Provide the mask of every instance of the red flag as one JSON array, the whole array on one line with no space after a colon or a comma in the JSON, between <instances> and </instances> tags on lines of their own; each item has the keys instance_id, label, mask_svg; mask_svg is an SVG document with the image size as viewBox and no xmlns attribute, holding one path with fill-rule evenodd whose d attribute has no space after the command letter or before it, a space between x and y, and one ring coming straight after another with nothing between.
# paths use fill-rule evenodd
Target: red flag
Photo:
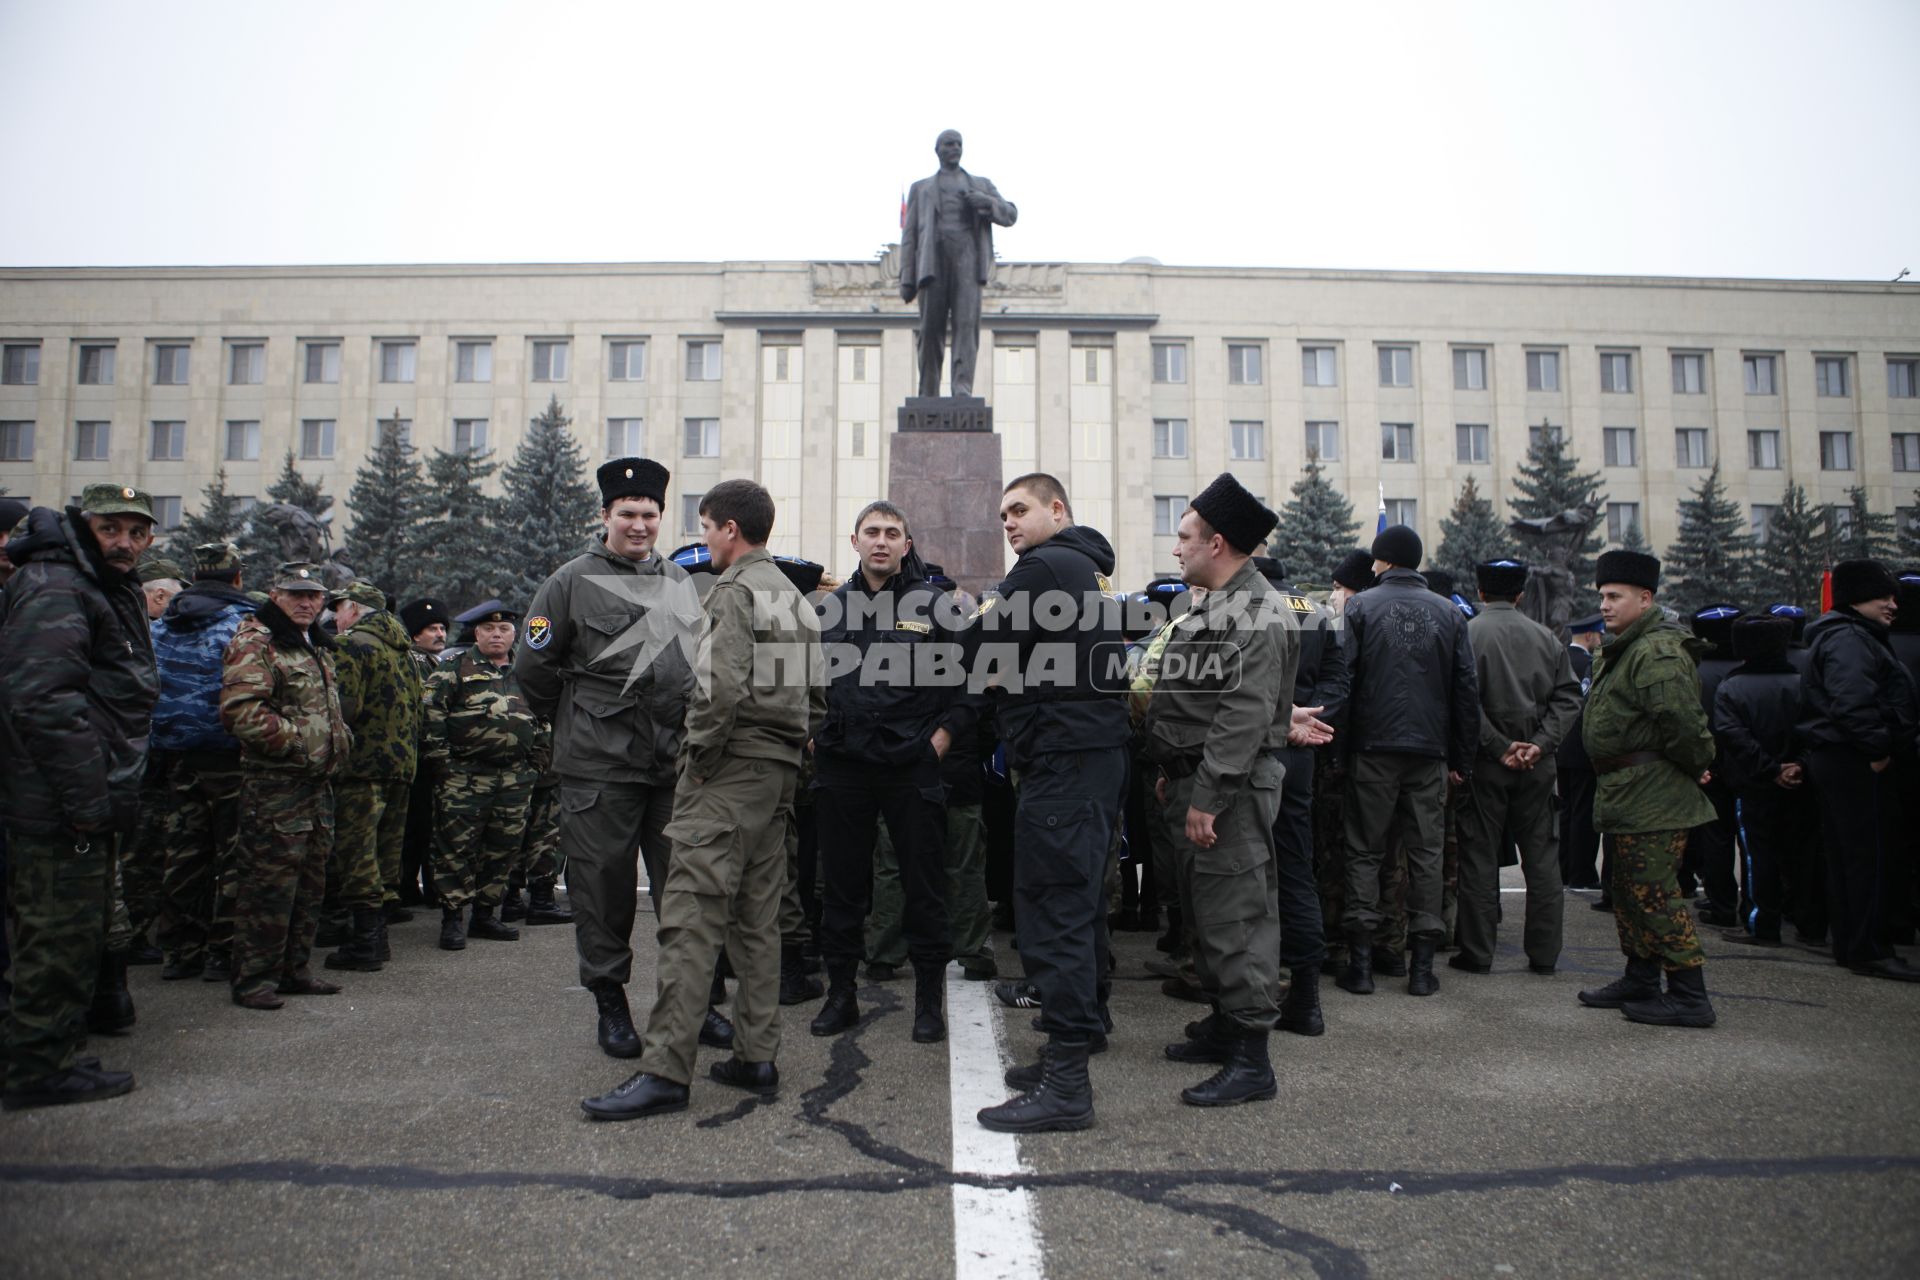
<instances>
[{"instance_id":1,"label":"red flag","mask_svg":"<svg viewBox=\"0 0 1920 1280\"><path fill-rule=\"evenodd\" d=\"M1823 613L1833 611L1832 578L1832 568L1823 571L1821 579L1820 608Z\"/></svg>"}]
</instances>

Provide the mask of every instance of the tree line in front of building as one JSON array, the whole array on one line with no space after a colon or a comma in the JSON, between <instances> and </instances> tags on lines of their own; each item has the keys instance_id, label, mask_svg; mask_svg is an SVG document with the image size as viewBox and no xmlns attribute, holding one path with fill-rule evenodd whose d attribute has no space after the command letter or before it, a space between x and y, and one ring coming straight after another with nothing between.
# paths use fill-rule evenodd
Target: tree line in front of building
<instances>
[{"instance_id":1,"label":"tree line in front of building","mask_svg":"<svg viewBox=\"0 0 1920 1280\"><path fill-rule=\"evenodd\" d=\"M546 576L576 553L599 519L587 462L559 401L552 398L503 468L489 452L433 450L424 463L394 422L382 423L376 447L357 472L348 499L355 516L343 547L353 570L402 600L428 594L461 608L491 596L523 608ZM1789 484L1758 540L1738 504L1729 498L1716 461L1680 506L1679 534L1665 552L1663 602L1687 612L1720 601L1754 604L1782 601L1815 611L1826 566L1848 558L1920 563L1920 524L1897 529L1894 515L1871 509L1863 487L1852 487L1846 506L1816 506L1799 483ZM1327 478L1321 459L1310 453L1306 469L1280 511L1270 551L1299 582L1329 582L1334 564L1362 540L1352 502ZM1559 432L1536 431L1508 502L1515 518L1546 518L1584 504L1604 513L1607 501L1599 472L1584 471ZM223 469L168 541L168 554L184 563L199 543L231 539L247 551L246 582L264 582L277 555L278 538L228 492ZM1440 524L1441 539L1429 563L1471 583L1474 564L1522 554L1504 521L1470 476ZM326 518L334 499L299 473L290 452L267 498ZM1597 525L1571 567L1586 582L1605 539ZM1636 521L1620 532L1619 546L1651 552ZM502 493L490 496L482 485L499 471Z\"/></svg>"}]
</instances>

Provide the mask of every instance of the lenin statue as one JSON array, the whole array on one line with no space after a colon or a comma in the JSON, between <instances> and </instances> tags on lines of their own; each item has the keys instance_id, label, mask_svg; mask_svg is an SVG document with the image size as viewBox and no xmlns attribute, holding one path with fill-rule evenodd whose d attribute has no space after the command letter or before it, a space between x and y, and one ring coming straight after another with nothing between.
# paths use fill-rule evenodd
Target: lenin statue
<instances>
[{"instance_id":1,"label":"lenin statue","mask_svg":"<svg viewBox=\"0 0 1920 1280\"><path fill-rule=\"evenodd\" d=\"M992 226L1012 226L1017 218L1016 206L1002 198L989 180L969 174L959 166L963 140L957 131L947 129L935 141L941 169L933 176L915 182L910 189L900 252L900 290L903 301L920 300L920 321L917 329L920 397L938 397L945 345L950 323L953 358L951 394L956 397L971 396L978 348L982 293L993 271Z\"/></svg>"}]
</instances>

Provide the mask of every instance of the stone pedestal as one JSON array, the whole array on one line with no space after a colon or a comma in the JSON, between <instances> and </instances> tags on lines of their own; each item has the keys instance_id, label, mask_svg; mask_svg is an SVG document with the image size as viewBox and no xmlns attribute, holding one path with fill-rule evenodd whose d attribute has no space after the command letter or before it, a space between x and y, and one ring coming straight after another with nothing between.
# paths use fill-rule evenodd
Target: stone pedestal
<instances>
[{"instance_id":1,"label":"stone pedestal","mask_svg":"<svg viewBox=\"0 0 1920 1280\"><path fill-rule=\"evenodd\" d=\"M1001 439L989 430L904 430L891 437L888 498L906 513L912 528L915 547L924 561L940 565L946 574L972 595L998 583L1004 575L1004 537L997 516L1002 484Z\"/></svg>"},{"instance_id":2,"label":"stone pedestal","mask_svg":"<svg viewBox=\"0 0 1920 1280\"><path fill-rule=\"evenodd\" d=\"M982 398L973 396L946 396L942 397L909 397L898 411L898 429L902 432L948 431L991 433L992 429L992 410Z\"/></svg>"}]
</instances>

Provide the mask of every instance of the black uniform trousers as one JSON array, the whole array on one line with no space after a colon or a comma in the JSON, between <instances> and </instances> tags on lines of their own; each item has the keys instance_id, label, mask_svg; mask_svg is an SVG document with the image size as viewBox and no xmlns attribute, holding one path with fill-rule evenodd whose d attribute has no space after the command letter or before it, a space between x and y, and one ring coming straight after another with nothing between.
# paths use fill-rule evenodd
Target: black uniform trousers
<instances>
[{"instance_id":1,"label":"black uniform trousers","mask_svg":"<svg viewBox=\"0 0 1920 1280\"><path fill-rule=\"evenodd\" d=\"M1313 804L1315 752L1313 748L1288 746L1275 754L1284 769L1279 810L1274 826L1275 876L1281 932L1280 961L1283 967L1319 966L1326 957L1325 927L1315 871Z\"/></svg>"},{"instance_id":2,"label":"black uniform trousers","mask_svg":"<svg viewBox=\"0 0 1920 1280\"><path fill-rule=\"evenodd\" d=\"M1577 888L1605 887L1605 882L1599 878L1596 866L1600 842L1593 825L1593 814L1597 777L1590 769L1560 769L1557 773L1560 835L1560 860L1563 886Z\"/></svg>"},{"instance_id":3,"label":"black uniform trousers","mask_svg":"<svg viewBox=\"0 0 1920 1280\"><path fill-rule=\"evenodd\" d=\"M1793 861L1803 845L1818 843L1818 832L1809 820L1813 800L1803 788L1783 789L1769 782L1738 789L1736 811L1743 854L1742 865L1744 884L1740 923L1750 934L1778 939L1791 894L1795 900L1808 897L1808 888L1799 881L1800 869ZM1824 899L1824 889L1816 886L1810 893L1813 903Z\"/></svg>"},{"instance_id":4,"label":"black uniform trousers","mask_svg":"<svg viewBox=\"0 0 1920 1280\"><path fill-rule=\"evenodd\" d=\"M1732 791L1716 778L1702 789L1716 811L1716 818L1692 829L1688 837L1683 867L1699 879L1714 909L1732 912L1737 904L1738 891L1734 876L1737 825L1734 812L1735 798Z\"/></svg>"},{"instance_id":5,"label":"black uniform trousers","mask_svg":"<svg viewBox=\"0 0 1920 1280\"><path fill-rule=\"evenodd\" d=\"M1885 937L1886 870L1897 853L1902 809L1894 767L1875 774L1864 754L1847 748L1822 748L1809 752L1805 762L1808 784L1816 794L1826 859L1827 909L1834 958L1839 964L1858 965L1894 954Z\"/></svg>"},{"instance_id":6,"label":"black uniform trousers","mask_svg":"<svg viewBox=\"0 0 1920 1280\"><path fill-rule=\"evenodd\" d=\"M879 818L884 816L897 859L904 900L902 934L915 969L944 966L952 955L946 899L946 808L938 761L931 757L906 765L872 765L819 753L813 792L818 847L823 876L820 946L823 959L857 963L865 953L865 923L872 904L873 855Z\"/></svg>"},{"instance_id":7,"label":"black uniform trousers","mask_svg":"<svg viewBox=\"0 0 1920 1280\"><path fill-rule=\"evenodd\" d=\"M1067 1042L1085 1041L1105 1030L1100 1011L1100 990L1105 977L1105 873L1128 773L1128 748L1117 746L1070 752L1051 752L1019 765L1014 838L1014 889L1018 946L1027 978L1041 993L1041 1029Z\"/></svg>"}]
</instances>

